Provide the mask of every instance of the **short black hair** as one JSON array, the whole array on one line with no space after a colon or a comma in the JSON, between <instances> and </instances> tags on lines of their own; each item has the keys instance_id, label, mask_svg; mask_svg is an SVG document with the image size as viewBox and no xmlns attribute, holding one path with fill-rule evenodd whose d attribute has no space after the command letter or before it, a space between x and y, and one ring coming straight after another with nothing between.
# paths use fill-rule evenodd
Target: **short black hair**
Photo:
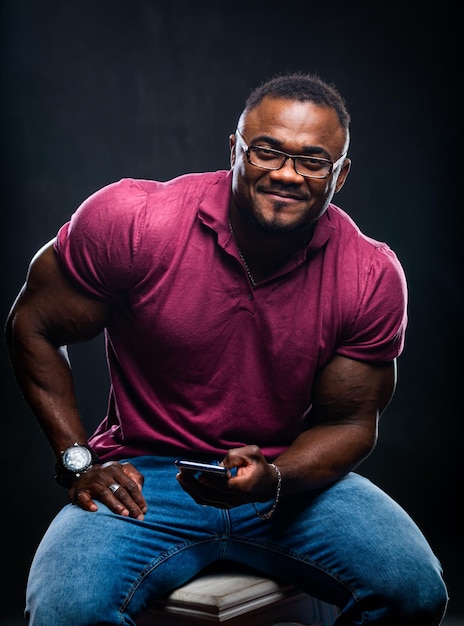
<instances>
[{"instance_id":1,"label":"short black hair","mask_svg":"<svg viewBox=\"0 0 464 626\"><path fill-rule=\"evenodd\" d=\"M311 101L318 105L331 107L335 110L342 126L347 130L349 129L350 117L345 101L335 86L325 81L315 74L297 72L284 75L277 75L253 89L246 100L244 113L258 106L265 97L281 98L290 100L305 101Z\"/></svg>"}]
</instances>

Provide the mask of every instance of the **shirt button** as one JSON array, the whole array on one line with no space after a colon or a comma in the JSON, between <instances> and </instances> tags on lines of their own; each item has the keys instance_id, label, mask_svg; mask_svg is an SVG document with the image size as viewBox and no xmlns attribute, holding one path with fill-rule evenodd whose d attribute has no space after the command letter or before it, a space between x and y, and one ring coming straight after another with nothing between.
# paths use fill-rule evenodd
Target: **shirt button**
<instances>
[{"instance_id":1,"label":"shirt button","mask_svg":"<svg viewBox=\"0 0 464 626\"><path fill-rule=\"evenodd\" d=\"M250 291L247 296L247 297L249 301L253 300L253 295Z\"/></svg>"}]
</instances>

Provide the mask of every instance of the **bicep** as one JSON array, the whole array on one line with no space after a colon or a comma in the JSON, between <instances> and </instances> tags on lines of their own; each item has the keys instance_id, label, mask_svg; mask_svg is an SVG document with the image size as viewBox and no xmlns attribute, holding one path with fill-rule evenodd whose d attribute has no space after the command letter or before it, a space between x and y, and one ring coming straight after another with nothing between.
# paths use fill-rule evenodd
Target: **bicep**
<instances>
[{"instance_id":1,"label":"bicep","mask_svg":"<svg viewBox=\"0 0 464 626\"><path fill-rule=\"evenodd\" d=\"M312 423L361 423L365 422L374 425L389 403L394 393L396 384L396 361L382 362L364 362L337 355L321 370L317 377L313 389L311 419Z\"/></svg>"},{"instance_id":2,"label":"bicep","mask_svg":"<svg viewBox=\"0 0 464 626\"><path fill-rule=\"evenodd\" d=\"M101 301L89 296L72 284L60 266L51 240L36 254L31 263L26 281L11 310L7 322L7 338L16 335L42 336L55 345L60 346L90 339L98 335L103 329L109 317L109 306Z\"/></svg>"}]
</instances>

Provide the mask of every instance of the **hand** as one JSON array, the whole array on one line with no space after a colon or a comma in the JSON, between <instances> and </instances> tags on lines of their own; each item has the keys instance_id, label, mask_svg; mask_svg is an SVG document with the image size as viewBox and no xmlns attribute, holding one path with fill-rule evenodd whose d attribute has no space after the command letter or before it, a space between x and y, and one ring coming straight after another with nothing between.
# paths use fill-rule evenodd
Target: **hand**
<instances>
[{"instance_id":1,"label":"hand","mask_svg":"<svg viewBox=\"0 0 464 626\"><path fill-rule=\"evenodd\" d=\"M228 478L218 477L210 474L202 473L196 477L195 472L183 469L177 474L176 478L183 489L200 505L213 506L217 508L228 509L248 503L255 502L263 502L275 496L276 490L276 474L263 455L258 446L251 445L229 450L221 463L230 470L236 468L236 473Z\"/></svg>"},{"instance_id":2,"label":"hand","mask_svg":"<svg viewBox=\"0 0 464 626\"><path fill-rule=\"evenodd\" d=\"M143 475L130 463L112 462L96 465L79 477L73 484L68 492L71 502L88 511L96 511L98 507L94 499L103 503L115 513L143 520L147 507L145 499L142 494L142 488L144 481ZM116 489L109 489L113 486L120 486Z\"/></svg>"}]
</instances>

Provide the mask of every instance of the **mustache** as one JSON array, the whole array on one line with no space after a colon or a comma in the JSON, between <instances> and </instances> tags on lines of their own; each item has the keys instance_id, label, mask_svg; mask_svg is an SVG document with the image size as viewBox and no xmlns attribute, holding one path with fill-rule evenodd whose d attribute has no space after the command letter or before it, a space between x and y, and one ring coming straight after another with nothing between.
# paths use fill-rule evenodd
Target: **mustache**
<instances>
[{"instance_id":1,"label":"mustache","mask_svg":"<svg viewBox=\"0 0 464 626\"><path fill-rule=\"evenodd\" d=\"M292 185L274 184L270 186L264 186L260 185L257 190L263 193L280 195L280 196L294 199L299 200L309 200L310 198L309 194L303 192L298 188Z\"/></svg>"}]
</instances>

